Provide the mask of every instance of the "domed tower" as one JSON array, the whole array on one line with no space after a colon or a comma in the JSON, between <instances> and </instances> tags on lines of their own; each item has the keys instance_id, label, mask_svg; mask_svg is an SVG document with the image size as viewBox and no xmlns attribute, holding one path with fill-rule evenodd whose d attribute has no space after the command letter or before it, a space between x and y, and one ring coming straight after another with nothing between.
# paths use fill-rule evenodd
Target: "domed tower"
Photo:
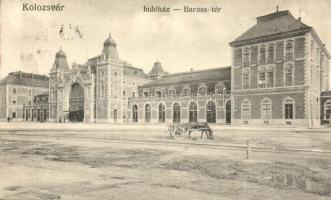
<instances>
[{"instance_id":1,"label":"domed tower","mask_svg":"<svg viewBox=\"0 0 331 200\"><path fill-rule=\"evenodd\" d=\"M109 34L109 37L105 40L103 45L104 45L102 52L102 54L104 54L107 59L112 59L119 60L119 57L118 52L116 46L117 46L115 41L111 36L111 34Z\"/></svg>"},{"instance_id":2,"label":"domed tower","mask_svg":"<svg viewBox=\"0 0 331 200\"><path fill-rule=\"evenodd\" d=\"M152 69L150 73L148 75L149 79L156 80L162 78L165 74L164 70L163 70L161 62L160 62L157 60L154 64Z\"/></svg>"},{"instance_id":3,"label":"domed tower","mask_svg":"<svg viewBox=\"0 0 331 200\"><path fill-rule=\"evenodd\" d=\"M64 52L61 47L60 50L56 53L54 63L51 71L57 71L59 69L65 70L69 70L67 59L65 52Z\"/></svg>"}]
</instances>

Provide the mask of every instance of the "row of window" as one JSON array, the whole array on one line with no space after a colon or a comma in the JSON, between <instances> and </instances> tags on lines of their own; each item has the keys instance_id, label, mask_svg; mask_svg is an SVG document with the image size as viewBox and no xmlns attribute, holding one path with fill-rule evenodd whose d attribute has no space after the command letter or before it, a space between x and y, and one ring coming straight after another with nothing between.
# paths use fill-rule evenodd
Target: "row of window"
<instances>
[{"instance_id":1,"label":"row of window","mask_svg":"<svg viewBox=\"0 0 331 200\"><path fill-rule=\"evenodd\" d=\"M216 105L213 101L209 101L206 105L206 119L207 123L216 123ZM197 122L198 120L198 108L196 103L195 102L191 102L189 106L189 122ZM181 121L181 107L179 103L175 103L172 108L172 122L177 123ZM161 102L158 107L158 119L159 123L164 123L165 121L165 105ZM144 119L146 123L152 122L151 121L151 108L150 104L146 104L144 108ZM133 105L132 110L132 122L138 122L138 107L137 105Z\"/></svg>"},{"instance_id":2,"label":"row of window","mask_svg":"<svg viewBox=\"0 0 331 200\"><path fill-rule=\"evenodd\" d=\"M293 99L289 97L288 97L284 99L283 104L283 118L286 119L294 119L295 115L295 111L294 106L295 103ZM267 120L272 118L272 103L270 99L263 99L261 102L261 119L263 119ZM246 99L242 101L241 105L241 109L242 119L244 120L251 119L251 102L247 99Z\"/></svg>"},{"instance_id":3,"label":"row of window","mask_svg":"<svg viewBox=\"0 0 331 200\"><path fill-rule=\"evenodd\" d=\"M30 120L35 121L33 120L42 121L46 121L48 118L48 110L47 108L41 109L37 108L39 109L31 109L33 110L25 109L25 111L23 113L23 119L26 121Z\"/></svg>"},{"instance_id":4,"label":"row of window","mask_svg":"<svg viewBox=\"0 0 331 200\"><path fill-rule=\"evenodd\" d=\"M222 84L218 84L215 88L215 93L213 94L224 94L226 93L226 89L224 85ZM208 90L206 85L202 84L198 89L198 94L202 95L206 95ZM184 86L181 93L181 96L187 96L191 94L191 90L190 86ZM165 89L161 90L156 90L155 92L155 96L157 97L161 97L165 95L166 95ZM168 95L172 96L176 94L176 89L174 88L169 88L168 91L167 95ZM143 95L145 97L151 96L152 95L148 90L144 90Z\"/></svg>"},{"instance_id":5,"label":"row of window","mask_svg":"<svg viewBox=\"0 0 331 200\"><path fill-rule=\"evenodd\" d=\"M268 70L260 71L258 73L258 88L267 88L274 87L275 83L275 70L273 69L266 69ZM293 86L294 82L294 68L292 64L289 64L284 67L284 73L283 71L284 77L284 86ZM242 88L245 89L250 89L250 70L244 68L242 72Z\"/></svg>"},{"instance_id":6,"label":"row of window","mask_svg":"<svg viewBox=\"0 0 331 200\"><path fill-rule=\"evenodd\" d=\"M267 45L260 45L258 48L258 60L259 64L262 64L271 63L275 62L275 54L276 56L275 49L275 44L271 43ZM285 46L285 60L293 60L294 50L294 41L292 40L287 40ZM251 57L252 55L250 46L243 49L242 57L243 59L242 60L243 66L250 66L252 58Z\"/></svg>"},{"instance_id":7,"label":"row of window","mask_svg":"<svg viewBox=\"0 0 331 200\"><path fill-rule=\"evenodd\" d=\"M17 89L15 88L13 88L12 93L14 95L18 94L17 93ZM32 91L30 88L28 91L28 95L31 96L32 96Z\"/></svg>"}]
</instances>

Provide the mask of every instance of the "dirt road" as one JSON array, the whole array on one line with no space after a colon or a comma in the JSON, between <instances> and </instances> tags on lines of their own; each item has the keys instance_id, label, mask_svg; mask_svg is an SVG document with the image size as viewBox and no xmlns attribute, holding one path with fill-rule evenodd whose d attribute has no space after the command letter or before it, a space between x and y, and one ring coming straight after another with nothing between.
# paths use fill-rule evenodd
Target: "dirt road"
<instances>
[{"instance_id":1,"label":"dirt road","mask_svg":"<svg viewBox=\"0 0 331 200\"><path fill-rule=\"evenodd\" d=\"M107 199L158 199L162 200L175 199L264 199L331 199L331 160L330 155L313 155L288 153L255 152L249 160L245 159L246 154L245 150L217 149L209 149L204 147L185 145L161 145L157 143L148 143L142 144L109 140L109 133L85 133L83 138L74 137L80 134L80 132L61 133L57 132L23 132L1 132L0 139L0 199L17 199L21 200L36 199L78 199L82 200ZM127 136L120 132L112 133L112 137L127 139L129 134L133 137L139 133L130 132ZM171 140L165 136L161 137L156 133L154 139L162 141ZM297 140L288 142L297 144ZM93 139L97 134L98 140Z\"/></svg>"}]
</instances>

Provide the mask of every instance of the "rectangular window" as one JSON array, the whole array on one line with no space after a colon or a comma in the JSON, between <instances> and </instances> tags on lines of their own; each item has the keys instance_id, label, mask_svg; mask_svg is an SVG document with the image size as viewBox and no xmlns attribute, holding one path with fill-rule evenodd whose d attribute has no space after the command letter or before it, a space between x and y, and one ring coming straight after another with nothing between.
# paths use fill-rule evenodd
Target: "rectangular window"
<instances>
[{"instance_id":1,"label":"rectangular window","mask_svg":"<svg viewBox=\"0 0 331 200\"><path fill-rule=\"evenodd\" d=\"M249 66L249 55L250 57L249 49L245 49L243 56L243 65L245 66Z\"/></svg>"},{"instance_id":2,"label":"rectangular window","mask_svg":"<svg viewBox=\"0 0 331 200\"><path fill-rule=\"evenodd\" d=\"M267 72L259 72L258 76L259 80L258 78L258 84L259 88L275 87L274 86L274 73L273 71L269 71Z\"/></svg>"},{"instance_id":3,"label":"rectangular window","mask_svg":"<svg viewBox=\"0 0 331 200\"><path fill-rule=\"evenodd\" d=\"M270 119L271 117L271 105L269 104L263 104L262 107L262 118L265 119Z\"/></svg>"},{"instance_id":4,"label":"rectangular window","mask_svg":"<svg viewBox=\"0 0 331 200\"><path fill-rule=\"evenodd\" d=\"M250 119L250 106L251 105L245 104L243 105L242 106L242 113L243 111L242 115L243 119Z\"/></svg>"},{"instance_id":5,"label":"rectangular window","mask_svg":"<svg viewBox=\"0 0 331 200\"><path fill-rule=\"evenodd\" d=\"M267 87L273 87L274 85L274 72L273 71L269 71L268 73L267 71L267 80L266 78L267 82Z\"/></svg>"},{"instance_id":6,"label":"rectangular window","mask_svg":"<svg viewBox=\"0 0 331 200\"><path fill-rule=\"evenodd\" d=\"M265 72L259 72L259 84L258 82L259 88L265 88L266 77L265 76Z\"/></svg>"},{"instance_id":7,"label":"rectangular window","mask_svg":"<svg viewBox=\"0 0 331 200\"><path fill-rule=\"evenodd\" d=\"M285 104L285 119L293 119L293 104Z\"/></svg>"},{"instance_id":8,"label":"rectangular window","mask_svg":"<svg viewBox=\"0 0 331 200\"><path fill-rule=\"evenodd\" d=\"M293 71L291 67L287 68L285 70L285 86L292 86L293 84Z\"/></svg>"},{"instance_id":9,"label":"rectangular window","mask_svg":"<svg viewBox=\"0 0 331 200\"><path fill-rule=\"evenodd\" d=\"M249 89L250 85L249 77L249 73L246 72L242 74L243 78L242 76L243 85L243 89Z\"/></svg>"}]
</instances>

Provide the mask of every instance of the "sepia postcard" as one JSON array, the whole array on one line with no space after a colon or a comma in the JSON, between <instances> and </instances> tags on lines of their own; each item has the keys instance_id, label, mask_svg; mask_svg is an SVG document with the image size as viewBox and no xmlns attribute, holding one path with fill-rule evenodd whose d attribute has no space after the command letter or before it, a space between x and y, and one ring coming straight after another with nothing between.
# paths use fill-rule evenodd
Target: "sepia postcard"
<instances>
[{"instance_id":1,"label":"sepia postcard","mask_svg":"<svg viewBox=\"0 0 331 200\"><path fill-rule=\"evenodd\" d=\"M285 200L289 199L308 200L331 200L331 71L329 62L331 58L331 0L82 0L0 0L0 200L180 200Z\"/></svg>"}]
</instances>

